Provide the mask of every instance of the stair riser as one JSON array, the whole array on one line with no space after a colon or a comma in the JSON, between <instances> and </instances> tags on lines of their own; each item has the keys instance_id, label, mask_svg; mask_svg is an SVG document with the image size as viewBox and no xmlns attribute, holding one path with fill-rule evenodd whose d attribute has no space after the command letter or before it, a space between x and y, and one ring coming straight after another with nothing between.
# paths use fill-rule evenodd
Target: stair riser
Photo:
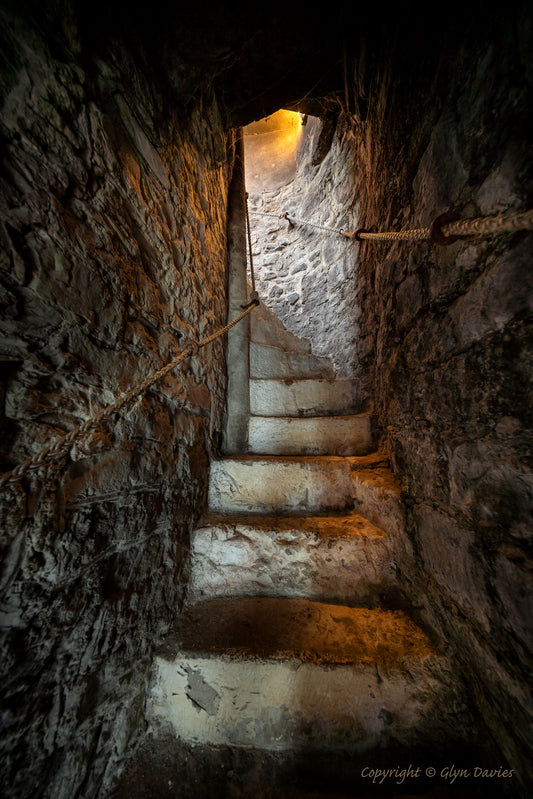
<instances>
[{"instance_id":1,"label":"stair riser","mask_svg":"<svg viewBox=\"0 0 533 799\"><path fill-rule=\"evenodd\" d=\"M266 513L319 511L327 509L341 509L350 507L352 493L351 476L349 466L343 459L333 465L327 464L315 465L306 462L276 461L243 461L228 459L211 463L209 494L209 508L213 511L223 513Z\"/></svg>"},{"instance_id":2,"label":"stair riser","mask_svg":"<svg viewBox=\"0 0 533 799\"><path fill-rule=\"evenodd\" d=\"M308 339L301 338L288 331L280 320L269 309L262 305L260 309L256 309L250 316L250 341L256 344L277 347L284 350L294 352L301 352L307 354L311 354L311 345Z\"/></svg>"},{"instance_id":3,"label":"stair riser","mask_svg":"<svg viewBox=\"0 0 533 799\"><path fill-rule=\"evenodd\" d=\"M319 600L332 599L350 604L377 605L381 594L393 588L395 571L389 543L385 537L356 536L344 538L329 538L301 530L287 531L272 531L257 529L243 523L232 526L215 525L198 529L193 533L191 551L191 572L187 602L226 596L267 596L300 597Z\"/></svg>"},{"instance_id":4,"label":"stair riser","mask_svg":"<svg viewBox=\"0 0 533 799\"><path fill-rule=\"evenodd\" d=\"M399 487L384 485L376 471L363 472L351 469L350 458L316 459L284 461L225 459L211 463L209 491L209 510L221 513L306 513L355 507L356 511L379 526L388 533L397 533L404 521Z\"/></svg>"},{"instance_id":5,"label":"stair riser","mask_svg":"<svg viewBox=\"0 0 533 799\"><path fill-rule=\"evenodd\" d=\"M151 700L151 719L170 722L177 736L185 741L198 744L248 746L272 750L300 749L335 750L347 748L357 753L384 746L391 740L414 746L425 727L446 726L447 708L454 705L444 682L439 681L440 658L431 658L422 663L410 663L404 672L378 671L375 665L331 666L285 661L228 660L221 657L192 657L182 654L171 662L160 659L156 660L156 678Z\"/></svg>"},{"instance_id":6,"label":"stair riser","mask_svg":"<svg viewBox=\"0 0 533 799\"><path fill-rule=\"evenodd\" d=\"M357 390L355 381L347 380L297 380L291 381L260 379L251 379L250 384L250 411L252 415L269 417L274 416L305 416L346 415L354 412L356 406L355 399Z\"/></svg>"},{"instance_id":7,"label":"stair riser","mask_svg":"<svg viewBox=\"0 0 533 799\"><path fill-rule=\"evenodd\" d=\"M364 455L372 451L373 447L370 416L336 417L317 417L310 419L301 418L255 417L249 418L249 452L257 454L288 455L298 454L307 455Z\"/></svg>"},{"instance_id":8,"label":"stair riser","mask_svg":"<svg viewBox=\"0 0 533 799\"><path fill-rule=\"evenodd\" d=\"M355 510L398 540L405 527L405 510L399 485L392 490L389 484L389 480L383 480L379 470L366 472L354 472L352 481L353 491L353 505Z\"/></svg>"},{"instance_id":9,"label":"stair riser","mask_svg":"<svg viewBox=\"0 0 533 799\"><path fill-rule=\"evenodd\" d=\"M287 352L275 347L259 345L251 342L249 347L250 369L250 378L257 378L281 379L286 378L295 379L316 378L334 378L334 371L330 359L297 352Z\"/></svg>"}]
</instances>

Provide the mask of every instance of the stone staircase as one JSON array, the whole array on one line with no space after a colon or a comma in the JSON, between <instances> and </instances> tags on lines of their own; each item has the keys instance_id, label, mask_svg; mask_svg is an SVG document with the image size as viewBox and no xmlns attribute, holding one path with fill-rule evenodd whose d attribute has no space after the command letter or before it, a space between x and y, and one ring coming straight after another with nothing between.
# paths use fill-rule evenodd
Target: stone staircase
<instances>
[{"instance_id":1,"label":"stone staircase","mask_svg":"<svg viewBox=\"0 0 533 799\"><path fill-rule=\"evenodd\" d=\"M239 456L224 457L210 464L209 513L194 532L191 544L190 579L185 611L157 657L149 705L152 730L164 740L169 788L159 786L157 796L308 796L306 792L283 793L287 785L302 785L302 768L313 776L313 797L322 779L329 795L340 779L345 796L379 787L361 778L362 769L377 764L391 768L407 758L421 767L424 752L445 757L454 743L462 747L471 732L461 686L441 650L402 608L396 579L395 547L404 523L401 490L383 454L375 451L370 415L353 413L354 387L350 380L334 380L329 365L308 352L284 330L282 346L272 345L256 328L251 357L249 451ZM161 753L146 755L147 768ZM259 364L267 364L267 375L259 376ZM129 796L151 796L135 792L130 781ZM408 788L423 789L423 779Z\"/></svg>"}]
</instances>

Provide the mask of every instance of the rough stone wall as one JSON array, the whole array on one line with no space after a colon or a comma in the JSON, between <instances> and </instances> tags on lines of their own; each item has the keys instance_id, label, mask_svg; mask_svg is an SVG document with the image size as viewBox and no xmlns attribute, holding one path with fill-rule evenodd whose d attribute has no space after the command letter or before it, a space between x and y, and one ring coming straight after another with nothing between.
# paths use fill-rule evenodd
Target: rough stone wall
<instances>
[{"instance_id":1,"label":"rough stone wall","mask_svg":"<svg viewBox=\"0 0 533 799\"><path fill-rule=\"evenodd\" d=\"M226 320L227 140L214 99L198 94L197 103L184 108L162 79L156 79L143 52L116 38L97 53L88 48L68 4L62 3L59 15L47 23L3 9L0 21L1 87L0 257L2 393L2 471L15 466L171 359L185 337L206 335ZM1 781L6 797L46 796L54 799L97 796L142 723L144 697L153 646L171 623L182 601L190 530L205 504L208 459L220 436L225 386L223 344L219 340L201 351L184 372L171 373L87 442L72 447L56 472L33 474L1 495Z\"/></svg>"},{"instance_id":2,"label":"rough stone wall","mask_svg":"<svg viewBox=\"0 0 533 799\"><path fill-rule=\"evenodd\" d=\"M338 376L358 377L360 373L357 351L359 310L357 249L351 241L337 233L301 225L291 226L282 217L287 211L290 217L327 228L353 230L357 223L357 205L355 195L354 151L351 127L328 120L324 123L317 118L309 118L305 126L297 157L297 172L294 180L277 190L250 195L249 201L253 256L258 278L258 290L261 297L292 333L309 340L313 354L332 357Z\"/></svg>"},{"instance_id":3,"label":"rough stone wall","mask_svg":"<svg viewBox=\"0 0 533 799\"><path fill-rule=\"evenodd\" d=\"M531 707L529 692L532 646L531 538L533 498L531 405L533 321L532 234L519 232L494 239L462 241L445 248L426 243L361 244L362 313L360 354L368 376L367 386L394 469L406 488L408 535L398 553L405 586L423 618L442 631L471 687L472 695L503 754L510 761L523 785L531 787ZM530 116L532 105L531 17L524 3L522 13L477 17L463 27L463 19L434 49L412 46L417 58L400 63L383 58L380 74L367 92L368 117L352 116L358 147L356 166L362 226L377 225L379 230L425 226L451 207L467 217L531 208Z\"/></svg>"}]
</instances>

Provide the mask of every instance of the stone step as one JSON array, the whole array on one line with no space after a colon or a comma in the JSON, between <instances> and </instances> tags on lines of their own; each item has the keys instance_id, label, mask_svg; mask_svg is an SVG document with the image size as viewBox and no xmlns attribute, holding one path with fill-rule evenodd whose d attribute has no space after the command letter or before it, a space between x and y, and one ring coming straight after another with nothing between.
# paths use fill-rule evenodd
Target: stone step
<instances>
[{"instance_id":1,"label":"stone step","mask_svg":"<svg viewBox=\"0 0 533 799\"><path fill-rule=\"evenodd\" d=\"M373 450L371 417L368 413L362 415L318 417L305 418L250 416L249 420L248 443L248 452L256 454L289 455L301 454L306 455L366 455Z\"/></svg>"},{"instance_id":2,"label":"stone step","mask_svg":"<svg viewBox=\"0 0 533 799\"><path fill-rule=\"evenodd\" d=\"M364 516L390 534L397 534L403 528L403 509L401 499L401 486L388 468L388 459L378 452L365 456L302 456L242 455L211 461L209 491L209 511L226 514L274 514L279 513L306 514L333 510L352 509Z\"/></svg>"},{"instance_id":3,"label":"stone step","mask_svg":"<svg viewBox=\"0 0 533 799\"><path fill-rule=\"evenodd\" d=\"M229 516L209 514L191 536L191 561L187 603L220 597L266 596L304 598L377 607L385 596L394 594L395 570L390 541L380 528L354 512L343 515L291 517L275 516Z\"/></svg>"},{"instance_id":4,"label":"stone step","mask_svg":"<svg viewBox=\"0 0 533 799\"><path fill-rule=\"evenodd\" d=\"M459 699L447 660L439 654L428 638L403 612L330 605L301 599L250 598L210 600L187 609L174 636L168 640L156 660L150 707L151 721L156 724L169 723L180 740L196 744L252 746L266 750L305 749L366 751L393 744L414 745L429 734L445 742L456 724Z\"/></svg>"},{"instance_id":5,"label":"stone step","mask_svg":"<svg viewBox=\"0 0 533 799\"><path fill-rule=\"evenodd\" d=\"M311 345L308 339L301 338L290 332L272 310L260 300L260 304L254 310L250 317L250 341L257 344L274 346L289 351L296 352L311 353Z\"/></svg>"},{"instance_id":6,"label":"stone step","mask_svg":"<svg viewBox=\"0 0 533 799\"><path fill-rule=\"evenodd\" d=\"M250 379L250 413L256 416L286 416L307 417L331 415L346 415L356 411L357 382L351 379L302 379L298 380Z\"/></svg>"},{"instance_id":7,"label":"stone step","mask_svg":"<svg viewBox=\"0 0 533 799\"><path fill-rule=\"evenodd\" d=\"M285 350L278 347L250 342L249 346L250 378L291 379L322 378L334 379L335 375L333 365L330 359L326 357L294 351Z\"/></svg>"}]
</instances>

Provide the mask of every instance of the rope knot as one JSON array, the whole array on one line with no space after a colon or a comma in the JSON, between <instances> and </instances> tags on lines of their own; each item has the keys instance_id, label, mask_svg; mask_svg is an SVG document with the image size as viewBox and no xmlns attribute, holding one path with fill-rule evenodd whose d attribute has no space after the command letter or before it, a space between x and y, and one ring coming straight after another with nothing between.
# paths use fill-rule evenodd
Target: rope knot
<instances>
[{"instance_id":1,"label":"rope knot","mask_svg":"<svg viewBox=\"0 0 533 799\"><path fill-rule=\"evenodd\" d=\"M199 345L197 341L193 339L188 339L183 343L182 347L181 354L187 354L187 356L196 356L199 351Z\"/></svg>"}]
</instances>

